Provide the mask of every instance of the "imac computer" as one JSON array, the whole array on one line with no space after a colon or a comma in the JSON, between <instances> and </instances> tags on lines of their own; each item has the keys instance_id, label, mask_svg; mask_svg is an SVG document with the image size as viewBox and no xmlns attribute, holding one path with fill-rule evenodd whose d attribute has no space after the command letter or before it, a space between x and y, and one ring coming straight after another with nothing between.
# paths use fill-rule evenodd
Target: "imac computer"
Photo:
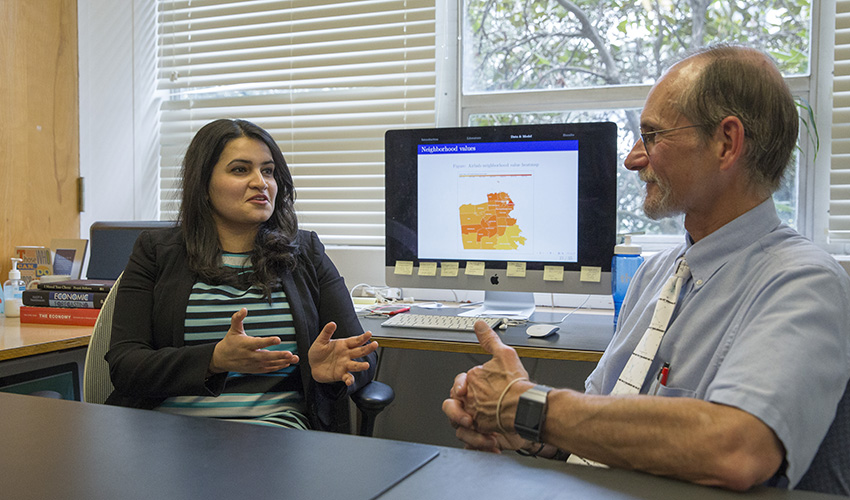
<instances>
[{"instance_id":1,"label":"imac computer","mask_svg":"<svg viewBox=\"0 0 850 500\"><path fill-rule=\"evenodd\" d=\"M469 315L523 316L534 307L533 293L611 294L611 264L616 236L617 210L617 128L612 122L393 130L386 132L385 140L386 281L389 286L485 291L485 305Z\"/></svg>"}]
</instances>

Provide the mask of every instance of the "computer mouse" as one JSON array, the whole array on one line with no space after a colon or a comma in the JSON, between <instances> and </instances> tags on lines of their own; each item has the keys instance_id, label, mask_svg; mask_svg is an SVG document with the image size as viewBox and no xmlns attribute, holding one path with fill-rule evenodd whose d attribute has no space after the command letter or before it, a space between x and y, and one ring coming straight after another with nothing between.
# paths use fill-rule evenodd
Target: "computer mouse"
<instances>
[{"instance_id":1,"label":"computer mouse","mask_svg":"<svg viewBox=\"0 0 850 500\"><path fill-rule=\"evenodd\" d=\"M531 337L540 338L546 337L558 331L559 327L557 325L545 324L533 324L526 329L526 334Z\"/></svg>"}]
</instances>

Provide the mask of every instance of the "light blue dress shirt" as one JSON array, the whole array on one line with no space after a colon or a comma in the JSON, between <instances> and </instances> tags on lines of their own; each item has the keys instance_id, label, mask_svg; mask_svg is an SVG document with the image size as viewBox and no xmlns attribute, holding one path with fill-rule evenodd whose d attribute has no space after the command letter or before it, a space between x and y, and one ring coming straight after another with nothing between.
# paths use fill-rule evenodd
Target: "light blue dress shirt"
<instances>
[{"instance_id":1,"label":"light blue dress shirt","mask_svg":"<svg viewBox=\"0 0 850 500\"><path fill-rule=\"evenodd\" d=\"M781 222L770 199L693 245L687 235L684 245L650 256L635 274L623 303L617 331L595 369L585 383L588 394L608 394L651 319L657 297L667 278L674 273L677 259L683 255L692 271L641 392L674 397L689 397L737 407L759 418L774 431L786 449L787 477L792 488L808 468L832 420L850 376L850 279L834 258ZM666 386L658 383L657 375L665 363L670 363Z\"/></svg>"}]
</instances>

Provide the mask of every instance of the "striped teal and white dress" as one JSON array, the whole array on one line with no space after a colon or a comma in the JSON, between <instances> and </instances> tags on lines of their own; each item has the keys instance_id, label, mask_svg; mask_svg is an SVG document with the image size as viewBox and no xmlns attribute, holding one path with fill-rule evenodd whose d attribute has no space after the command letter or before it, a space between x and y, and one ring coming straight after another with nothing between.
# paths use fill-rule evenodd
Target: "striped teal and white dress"
<instances>
[{"instance_id":1,"label":"striped teal and white dress","mask_svg":"<svg viewBox=\"0 0 850 500\"><path fill-rule=\"evenodd\" d=\"M229 373L222 393L218 397L200 396L180 396L167 398L157 409L164 412L186 415L210 417L292 428L307 429L309 425L306 415L300 371L296 364L282 370L266 374ZM220 341L229 329L231 315L243 307L249 311L243 323L246 334L257 337L277 336L283 341L269 350L285 350L299 355L295 339L294 325L287 297L280 287L273 288L271 305L256 285L244 290L225 285L212 285L199 281L193 287L188 303L185 324L185 342L187 346ZM247 254L223 254L224 266L241 269L240 274L251 273L251 263Z\"/></svg>"}]
</instances>

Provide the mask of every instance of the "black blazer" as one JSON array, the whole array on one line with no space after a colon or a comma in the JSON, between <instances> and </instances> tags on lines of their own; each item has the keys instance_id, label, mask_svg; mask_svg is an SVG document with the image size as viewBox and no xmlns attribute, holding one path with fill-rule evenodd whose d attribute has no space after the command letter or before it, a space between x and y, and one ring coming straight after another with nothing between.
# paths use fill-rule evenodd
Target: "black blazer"
<instances>
[{"instance_id":1,"label":"black blazer","mask_svg":"<svg viewBox=\"0 0 850 500\"><path fill-rule=\"evenodd\" d=\"M217 396L222 392L227 373L218 374L206 379L207 371L216 343L185 347L183 330L187 303L197 276L188 269L186 252L180 227L142 232L137 241L117 290L110 349L105 356L115 390L107 400L107 404L149 409L158 406L166 397L182 395ZM341 382L326 384L315 382L312 377L307 352L326 322L334 321L338 326L333 338L356 336L363 332L342 277L324 251L324 247L314 232L299 231L296 238L297 262L295 270L282 277L283 289L290 303L300 358L300 367L308 415L314 429L349 432L348 395L371 381L375 370L377 356L374 352L364 359L370 363L369 371L354 373L355 383L348 388Z\"/></svg>"}]
</instances>

